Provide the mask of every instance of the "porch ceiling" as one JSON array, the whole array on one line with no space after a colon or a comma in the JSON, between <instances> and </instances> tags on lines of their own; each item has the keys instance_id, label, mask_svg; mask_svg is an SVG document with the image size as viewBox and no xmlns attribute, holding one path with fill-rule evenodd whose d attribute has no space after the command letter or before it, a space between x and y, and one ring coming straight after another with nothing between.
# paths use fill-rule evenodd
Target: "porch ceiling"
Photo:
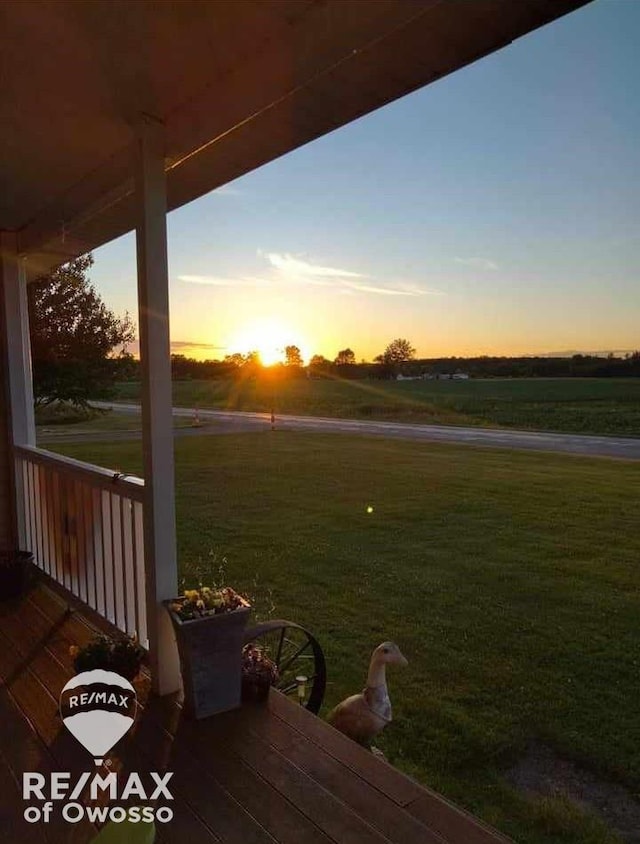
<instances>
[{"instance_id":1,"label":"porch ceiling","mask_svg":"<svg viewBox=\"0 0 640 844\"><path fill-rule=\"evenodd\" d=\"M17 230L20 251L28 255L30 276L113 239L135 227L131 161L132 130L142 114L165 122L167 137L168 206L172 210L275 158L503 46L518 37L582 5L589 0L277 0L185 0L170 2L119 0L0 0L0 87L0 229Z\"/></svg>"}]
</instances>

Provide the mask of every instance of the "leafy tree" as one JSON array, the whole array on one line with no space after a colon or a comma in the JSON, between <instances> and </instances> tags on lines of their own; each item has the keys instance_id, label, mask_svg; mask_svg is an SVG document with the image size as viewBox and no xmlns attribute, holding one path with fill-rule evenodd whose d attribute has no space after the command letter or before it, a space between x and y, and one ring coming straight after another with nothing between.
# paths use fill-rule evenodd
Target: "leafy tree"
<instances>
[{"instance_id":1,"label":"leafy tree","mask_svg":"<svg viewBox=\"0 0 640 844\"><path fill-rule=\"evenodd\" d=\"M322 355L316 355L318 354L312 356L309 362L309 367L316 369L320 371L325 371L329 370L332 365L331 361Z\"/></svg>"},{"instance_id":2,"label":"leafy tree","mask_svg":"<svg viewBox=\"0 0 640 844\"><path fill-rule=\"evenodd\" d=\"M354 352L349 348L339 351L335 359L334 363L339 366L354 365L356 364L356 358Z\"/></svg>"},{"instance_id":3,"label":"leafy tree","mask_svg":"<svg viewBox=\"0 0 640 844\"><path fill-rule=\"evenodd\" d=\"M393 365L406 362L414 359L416 350L407 339L399 338L394 340L388 345L383 353L375 359L385 365Z\"/></svg>"},{"instance_id":4,"label":"leafy tree","mask_svg":"<svg viewBox=\"0 0 640 844\"><path fill-rule=\"evenodd\" d=\"M223 363L230 368L232 377L238 376L243 379L253 377L259 374L263 368L259 353L256 349L243 354L237 352L226 356Z\"/></svg>"},{"instance_id":5,"label":"leafy tree","mask_svg":"<svg viewBox=\"0 0 640 844\"><path fill-rule=\"evenodd\" d=\"M141 376L140 367L140 361L134 358L133 354L125 352L112 359L114 378L115 382L130 381L139 381Z\"/></svg>"},{"instance_id":6,"label":"leafy tree","mask_svg":"<svg viewBox=\"0 0 640 844\"><path fill-rule=\"evenodd\" d=\"M117 317L104 303L86 275L94 261L90 254L78 258L28 286L28 294L35 405L45 405L55 401L67 401L85 408L89 399L107 398L111 395L116 372L113 354L119 347L121 356L126 356L126 346L135 336L132 323L127 313L123 318Z\"/></svg>"},{"instance_id":7,"label":"leafy tree","mask_svg":"<svg viewBox=\"0 0 640 844\"><path fill-rule=\"evenodd\" d=\"M316 355L311 356L307 369L309 376L314 378L323 377L327 375L332 371L333 363L322 355Z\"/></svg>"},{"instance_id":8,"label":"leafy tree","mask_svg":"<svg viewBox=\"0 0 640 844\"><path fill-rule=\"evenodd\" d=\"M239 369L247 362L247 358L242 354L238 352L233 353L233 354L225 356L224 362L230 365Z\"/></svg>"},{"instance_id":9,"label":"leafy tree","mask_svg":"<svg viewBox=\"0 0 640 844\"><path fill-rule=\"evenodd\" d=\"M245 361L242 368L254 373L264 368L258 350L251 350L245 356Z\"/></svg>"},{"instance_id":10,"label":"leafy tree","mask_svg":"<svg viewBox=\"0 0 640 844\"><path fill-rule=\"evenodd\" d=\"M302 367L303 361L300 349L294 345L287 345L285 348L285 365L291 367Z\"/></svg>"}]
</instances>

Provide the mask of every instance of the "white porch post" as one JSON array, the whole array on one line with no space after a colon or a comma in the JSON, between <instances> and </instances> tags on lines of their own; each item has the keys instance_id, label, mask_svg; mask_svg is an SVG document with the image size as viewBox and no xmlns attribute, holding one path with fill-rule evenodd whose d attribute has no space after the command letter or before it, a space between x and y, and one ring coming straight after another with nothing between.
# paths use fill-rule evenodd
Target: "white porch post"
<instances>
[{"instance_id":1,"label":"white porch post","mask_svg":"<svg viewBox=\"0 0 640 844\"><path fill-rule=\"evenodd\" d=\"M0 235L0 269L2 280L4 324L2 328L6 341L8 381L8 400L11 418L10 435L12 445L36 445L29 326L26 280L24 264L17 251L17 239L15 233L2 231ZM26 536L24 510L24 495L22 478L16 476L14 480L15 496L15 511L17 538L20 548L25 549Z\"/></svg>"},{"instance_id":2,"label":"white porch post","mask_svg":"<svg viewBox=\"0 0 640 844\"><path fill-rule=\"evenodd\" d=\"M145 490L144 513L144 530L147 610L151 669L154 690L161 695L180 689L180 673L176 646L170 620L160 601L177 595L177 560L175 518L171 372L169 338L169 313L166 214L166 184L164 166L164 126L160 123L146 117L139 127L136 140L135 180L137 208L137 225L136 229L140 350L142 374L142 416Z\"/></svg>"}]
</instances>

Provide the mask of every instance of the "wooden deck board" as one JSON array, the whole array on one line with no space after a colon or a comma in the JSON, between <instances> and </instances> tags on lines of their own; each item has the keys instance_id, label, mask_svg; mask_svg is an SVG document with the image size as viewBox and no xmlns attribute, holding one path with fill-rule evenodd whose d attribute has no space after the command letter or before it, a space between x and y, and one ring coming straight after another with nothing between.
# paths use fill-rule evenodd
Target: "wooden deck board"
<instances>
[{"instance_id":1,"label":"wooden deck board","mask_svg":"<svg viewBox=\"0 0 640 844\"><path fill-rule=\"evenodd\" d=\"M223 759L236 758L252 768L267 782L298 807L304 806L305 813L336 840L377 844L391 840L375 830L369 819L365 820L340 797L323 786L273 744L281 747L299 738L297 731L291 730L283 742L282 731L287 729L285 724L277 724L273 734L274 721L266 708L246 706L241 710L194 724L187 721L181 723L178 738L182 744L198 748L199 759L213 772L222 770L219 764L207 760L212 748L219 748ZM412 827L424 835L422 826L411 823ZM158 742L159 736L150 734L149 739ZM303 829L297 828L298 841ZM304 840L313 840L305 835Z\"/></svg>"},{"instance_id":2,"label":"wooden deck board","mask_svg":"<svg viewBox=\"0 0 640 844\"><path fill-rule=\"evenodd\" d=\"M140 706L135 726L110 754L112 769L120 775L172 770L173 822L158 825L158 844L183 844L188 837L194 844L416 844L496 844L508 841L469 815L376 758L303 709L273 692L266 707L253 705L196 723L183 717L178 697L149 698L150 678L144 674L136 684ZM1 835L2 840L25 844L43 840L55 844L86 844L96 832L89 823L73 825L60 821L46 830L39 824L37 836L23 818L24 804L18 787L23 771L71 771L72 778L92 768L89 756L64 727L57 711L59 693L74 671L70 645L85 645L96 632L91 620L42 583L18 604L0 606L0 719L13 727L0 736L0 793L7 793L0 819L11 828L11 836Z\"/></svg>"},{"instance_id":3,"label":"wooden deck board","mask_svg":"<svg viewBox=\"0 0 640 844\"><path fill-rule=\"evenodd\" d=\"M275 788L297 806L329 836L346 844L384 844L387 840L334 794L323 787L268 742L261 729L256 729L260 719L252 713L252 717L243 729L239 740L230 738L228 729L222 724L213 732L213 723L211 734L227 754L236 754Z\"/></svg>"},{"instance_id":4,"label":"wooden deck board","mask_svg":"<svg viewBox=\"0 0 640 844\"><path fill-rule=\"evenodd\" d=\"M54 762L55 770L70 771L75 778L87 769L87 753L64 727L58 711L59 694L67 678L60 667L52 689L48 688L39 672L39 663L50 662L45 673L49 677L53 672L52 657L43 651L32 660L28 668L24 666L14 677L9 686L12 695L21 710L29 719L41 740L47 748ZM3 667L16 661L7 654L19 653L15 640L8 639L0 623L0 675L5 676Z\"/></svg>"},{"instance_id":5,"label":"wooden deck board","mask_svg":"<svg viewBox=\"0 0 640 844\"><path fill-rule=\"evenodd\" d=\"M22 798L20 781L15 779L12 770L4 756L0 750L0 835L3 841L11 842L19 839L26 844L40 844L43 838L42 833L33 825L23 820L24 804Z\"/></svg>"},{"instance_id":6,"label":"wooden deck board","mask_svg":"<svg viewBox=\"0 0 640 844\"><path fill-rule=\"evenodd\" d=\"M269 697L269 709L282 720L339 761L360 777L381 791L400 806L404 806L422 796L422 787L401 772L389 765L383 765L368 751L358 745L323 721L315 718L304 708L287 706L280 696Z\"/></svg>"},{"instance_id":7,"label":"wooden deck board","mask_svg":"<svg viewBox=\"0 0 640 844\"><path fill-rule=\"evenodd\" d=\"M443 807L443 798L433 792L429 791L405 808L408 812L427 826L440 834L445 840L455 842L459 841L465 844L510 844L510 839L503 836L460 808L446 801L446 811Z\"/></svg>"},{"instance_id":8,"label":"wooden deck board","mask_svg":"<svg viewBox=\"0 0 640 844\"><path fill-rule=\"evenodd\" d=\"M235 777L224 769L229 766L216 758L218 749L199 738L191 742L181 727L175 737L163 731L148 708L140 721L139 729L134 739L136 746L151 755L154 765L174 771L175 789L185 786L182 795L199 815L225 840L252 841L291 840L287 831L286 817L282 822L283 807L274 803L272 818L268 816L268 807L264 808L264 782L240 772ZM282 823L284 839L275 838L272 828L280 819ZM296 814L295 820L302 820L301 829L305 831L304 816ZM211 813L212 802L217 810ZM237 768L241 767L238 761L234 760Z\"/></svg>"},{"instance_id":9,"label":"wooden deck board","mask_svg":"<svg viewBox=\"0 0 640 844\"><path fill-rule=\"evenodd\" d=\"M369 783L377 787L405 808L416 818L448 840L460 840L468 844L490 844L499 841L508 842L507 838L499 837L497 833L460 808L450 803L427 787L419 785L391 766L383 766L365 749L355 746L342 734L332 729L324 722L311 718L306 710L284 706L281 697L273 695L269 700L269 706L272 712L289 724L294 726L306 737L340 760ZM443 802L449 811L443 812Z\"/></svg>"},{"instance_id":10,"label":"wooden deck board","mask_svg":"<svg viewBox=\"0 0 640 844\"><path fill-rule=\"evenodd\" d=\"M0 731L0 751L10 770L14 781L21 783L23 772L40 772L46 775L57 769L55 762L6 688L0 688L0 722L4 726ZM37 826L39 840L51 844L84 844L95 836L96 830L92 825L84 821L71 827L56 816L50 824ZM12 816L10 825L13 830L11 837L5 831L4 826L0 826L0 840L20 844L30 844L32 827L24 821L23 816L25 805L20 799L20 805L12 807L19 814ZM10 823L8 817L4 823Z\"/></svg>"},{"instance_id":11,"label":"wooden deck board","mask_svg":"<svg viewBox=\"0 0 640 844\"><path fill-rule=\"evenodd\" d=\"M320 747L311 742L300 733L288 731L284 722L272 717L268 722L270 740L276 742L279 750L325 789L340 795L340 799L362 817L390 841L404 844L441 844L441 837L431 832L419 821L401 810L387 795L371 786L368 782L357 777L347 768Z\"/></svg>"}]
</instances>

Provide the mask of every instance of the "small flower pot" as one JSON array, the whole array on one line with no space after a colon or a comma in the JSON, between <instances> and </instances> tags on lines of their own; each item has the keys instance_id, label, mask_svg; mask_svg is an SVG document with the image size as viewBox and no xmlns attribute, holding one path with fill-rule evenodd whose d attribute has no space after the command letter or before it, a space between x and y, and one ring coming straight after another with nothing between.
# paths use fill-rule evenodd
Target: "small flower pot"
<instances>
[{"instance_id":1,"label":"small flower pot","mask_svg":"<svg viewBox=\"0 0 640 844\"><path fill-rule=\"evenodd\" d=\"M83 647L72 646L70 652L74 659L74 668L77 674L96 669L111 671L132 682L139 675L145 652L134 639L119 637L115 639L108 636L101 635L95 637L92 641Z\"/></svg>"},{"instance_id":2,"label":"small flower pot","mask_svg":"<svg viewBox=\"0 0 640 844\"><path fill-rule=\"evenodd\" d=\"M242 697L242 701L247 702L258 703L265 702L268 698L271 686L271 680L258 677L243 675L241 687Z\"/></svg>"},{"instance_id":3,"label":"small flower pot","mask_svg":"<svg viewBox=\"0 0 640 844\"><path fill-rule=\"evenodd\" d=\"M184 621L169 608L176 600L164 602L173 623L180 660L184 691L184 703L187 713L196 719L200 719L239 707L241 702L242 656L244 632L252 608L247 606L230 611Z\"/></svg>"},{"instance_id":4,"label":"small flower pot","mask_svg":"<svg viewBox=\"0 0 640 844\"><path fill-rule=\"evenodd\" d=\"M25 551L0 552L0 600L20 597L26 591L29 581L33 560L33 553Z\"/></svg>"}]
</instances>

